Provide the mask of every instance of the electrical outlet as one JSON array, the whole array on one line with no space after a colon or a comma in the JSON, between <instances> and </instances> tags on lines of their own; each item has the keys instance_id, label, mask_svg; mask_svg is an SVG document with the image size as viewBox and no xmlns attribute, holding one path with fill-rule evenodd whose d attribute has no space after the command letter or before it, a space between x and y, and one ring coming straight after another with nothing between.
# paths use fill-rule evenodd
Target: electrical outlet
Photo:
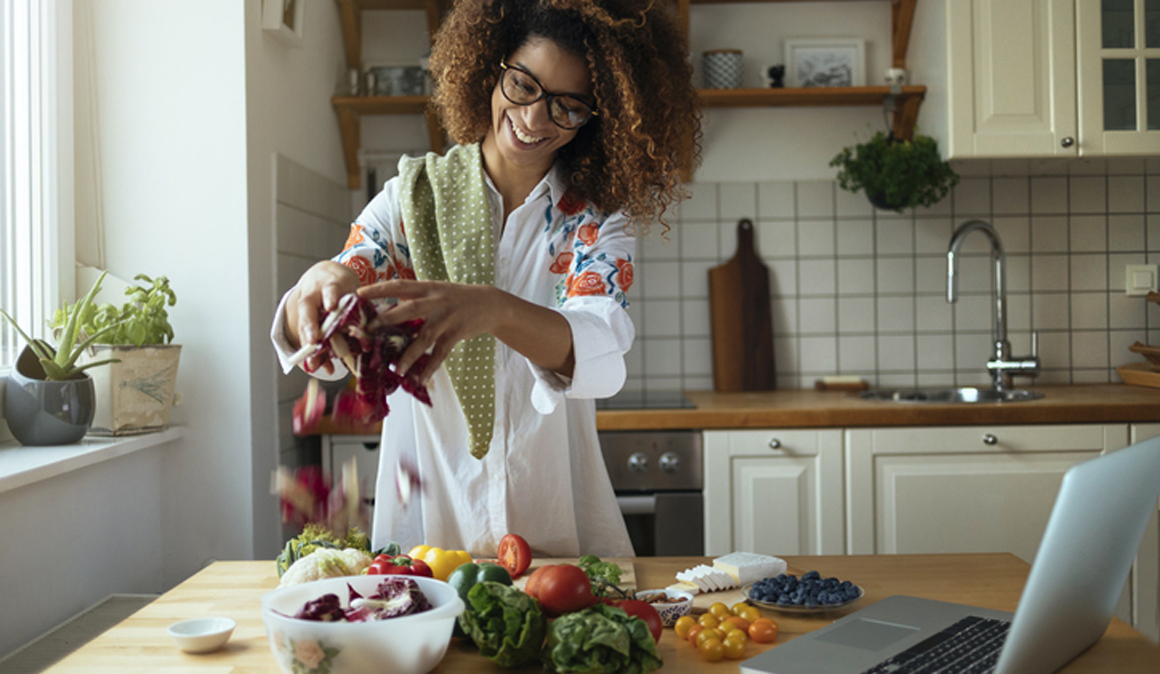
<instances>
[{"instance_id":1,"label":"electrical outlet","mask_svg":"<svg viewBox=\"0 0 1160 674\"><path fill-rule=\"evenodd\" d=\"M1158 265L1138 264L1130 264L1125 266L1125 288L1127 296L1143 296L1158 290Z\"/></svg>"}]
</instances>

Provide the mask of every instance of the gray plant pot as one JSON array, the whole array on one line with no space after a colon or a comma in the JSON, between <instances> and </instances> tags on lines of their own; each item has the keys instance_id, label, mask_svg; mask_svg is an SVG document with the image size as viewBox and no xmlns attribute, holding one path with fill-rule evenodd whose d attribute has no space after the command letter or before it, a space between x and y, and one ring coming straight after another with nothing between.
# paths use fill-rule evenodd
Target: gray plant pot
<instances>
[{"instance_id":1,"label":"gray plant pot","mask_svg":"<svg viewBox=\"0 0 1160 674\"><path fill-rule=\"evenodd\" d=\"M49 381L44 379L44 372L34 352L26 346L10 374L6 383L5 414L11 433L22 445L33 446L75 444L84 437L93 418L95 407L94 385L88 375L83 374L78 378L65 381Z\"/></svg>"}]
</instances>

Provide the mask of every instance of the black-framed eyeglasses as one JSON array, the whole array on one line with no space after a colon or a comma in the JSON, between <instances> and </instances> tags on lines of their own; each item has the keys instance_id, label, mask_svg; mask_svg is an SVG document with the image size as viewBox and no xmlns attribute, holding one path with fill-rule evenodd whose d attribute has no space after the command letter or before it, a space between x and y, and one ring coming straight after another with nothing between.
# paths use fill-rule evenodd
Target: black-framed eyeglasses
<instances>
[{"instance_id":1,"label":"black-framed eyeglasses","mask_svg":"<svg viewBox=\"0 0 1160 674\"><path fill-rule=\"evenodd\" d=\"M542 99L546 99L550 117L557 126L567 130L576 130L598 114L593 105L572 94L560 94L548 92L532 74L519 66L511 65L501 61L499 65L502 70L501 81L501 91L506 99L516 105L525 106L533 104Z\"/></svg>"}]
</instances>

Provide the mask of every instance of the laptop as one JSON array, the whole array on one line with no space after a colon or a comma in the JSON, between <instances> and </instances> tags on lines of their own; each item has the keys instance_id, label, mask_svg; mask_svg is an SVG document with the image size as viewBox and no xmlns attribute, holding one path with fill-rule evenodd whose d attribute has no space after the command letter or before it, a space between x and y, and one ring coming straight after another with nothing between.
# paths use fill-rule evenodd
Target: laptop
<instances>
[{"instance_id":1,"label":"laptop","mask_svg":"<svg viewBox=\"0 0 1160 674\"><path fill-rule=\"evenodd\" d=\"M887 598L741 663L740 671L747 674L851 674L918 671L1038 674L1055 672L1101 638L1109 624L1150 517L1156 512L1160 488L1160 437L1073 466L1066 473L1015 614L1011 613L902 595Z\"/></svg>"}]
</instances>

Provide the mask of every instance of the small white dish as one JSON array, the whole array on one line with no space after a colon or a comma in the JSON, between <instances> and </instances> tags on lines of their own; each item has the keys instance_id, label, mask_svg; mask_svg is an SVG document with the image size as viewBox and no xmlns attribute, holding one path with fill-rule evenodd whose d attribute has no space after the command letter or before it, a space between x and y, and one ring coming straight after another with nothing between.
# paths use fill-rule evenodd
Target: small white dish
<instances>
[{"instance_id":1,"label":"small white dish","mask_svg":"<svg viewBox=\"0 0 1160 674\"><path fill-rule=\"evenodd\" d=\"M206 653L214 651L222 647L227 642L236 626L236 620L220 617L211 617L186 620L171 624L167 630L169 634L183 651L190 653Z\"/></svg>"}]
</instances>

